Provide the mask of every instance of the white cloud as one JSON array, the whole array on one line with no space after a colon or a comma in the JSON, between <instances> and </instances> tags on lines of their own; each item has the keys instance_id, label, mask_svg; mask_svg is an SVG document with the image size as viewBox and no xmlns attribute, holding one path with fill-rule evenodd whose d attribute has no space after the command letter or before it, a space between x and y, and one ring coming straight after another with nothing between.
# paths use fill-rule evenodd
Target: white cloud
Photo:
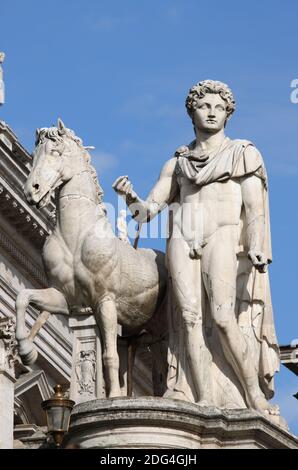
<instances>
[{"instance_id":1,"label":"white cloud","mask_svg":"<svg viewBox=\"0 0 298 470\"><path fill-rule=\"evenodd\" d=\"M113 169L118 166L118 160L114 155L107 152L95 150L91 153L92 163L97 169L100 174L105 173L112 169Z\"/></svg>"}]
</instances>

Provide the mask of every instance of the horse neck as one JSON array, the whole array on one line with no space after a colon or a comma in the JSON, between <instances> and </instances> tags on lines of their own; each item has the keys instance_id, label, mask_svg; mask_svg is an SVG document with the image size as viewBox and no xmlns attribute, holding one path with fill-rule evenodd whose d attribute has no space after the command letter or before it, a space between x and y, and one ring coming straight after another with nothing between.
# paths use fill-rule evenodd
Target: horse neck
<instances>
[{"instance_id":1,"label":"horse neck","mask_svg":"<svg viewBox=\"0 0 298 470\"><path fill-rule=\"evenodd\" d=\"M71 252L74 252L86 233L90 228L101 220L100 227L104 235L113 237L114 234L105 214L102 204L99 203L96 189L92 175L88 168L82 168L60 189L58 194L57 215L57 228Z\"/></svg>"}]
</instances>

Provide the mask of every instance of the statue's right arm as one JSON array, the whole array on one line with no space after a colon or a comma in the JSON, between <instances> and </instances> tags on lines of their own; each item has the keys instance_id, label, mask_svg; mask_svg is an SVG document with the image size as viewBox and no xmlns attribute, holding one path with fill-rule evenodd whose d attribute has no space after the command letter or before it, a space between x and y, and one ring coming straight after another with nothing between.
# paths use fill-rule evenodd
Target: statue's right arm
<instances>
[{"instance_id":1,"label":"statue's right arm","mask_svg":"<svg viewBox=\"0 0 298 470\"><path fill-rule=\"evenodd\" d=\"M172 158L167 161L162 169L158 180L149 194L146 200L142 200L133 189L133 187L127 176L119 176L113 184L114 190L120 195L125 198L127 204L132 214L133 218L139 222L148 222L153 218L169 204L177 194L178 189L178 185L175 173L177 158Z\"/></svg>"}]
</instances>

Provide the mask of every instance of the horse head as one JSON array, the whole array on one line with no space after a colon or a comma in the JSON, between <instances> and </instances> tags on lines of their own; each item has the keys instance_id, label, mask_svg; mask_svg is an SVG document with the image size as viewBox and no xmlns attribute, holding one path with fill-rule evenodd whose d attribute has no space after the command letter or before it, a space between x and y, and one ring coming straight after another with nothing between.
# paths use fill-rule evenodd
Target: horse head
<instances>
[{"instance_id":1,"label":"horse head","mask_svg":"<svg viewBox=\"0 0 298 470\"><path fill-rule=\"evenodd\" d=\"M64 123L59 118L57 127L43 128L36 130L36 140L35 149L33 155L33 166L26 183L24 187L24 192L27 199L30 204L35 205L39 208L46 206L50 201L53 191L70 180L75 175L84 170L89 162L90 157L85 148L82 144L82 140L76 136L72 130L65 127Z\"/></svg>"}]
</instances>

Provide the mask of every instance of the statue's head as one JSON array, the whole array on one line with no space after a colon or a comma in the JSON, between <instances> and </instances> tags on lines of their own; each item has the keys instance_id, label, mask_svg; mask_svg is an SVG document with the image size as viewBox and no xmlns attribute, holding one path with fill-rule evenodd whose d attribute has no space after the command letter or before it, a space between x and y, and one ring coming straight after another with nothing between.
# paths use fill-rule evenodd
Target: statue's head
<instances>
[{"instance_id":1,"label":"statue's head","mask_svg":"<svg viewBox=\"0 0 298 470\"><path fill-rule=\"evenodd\" d=\"M187 111L195 127L211 133L216 132L226 125L227 121L235 110L235 102L231 89L224 83L219 81L209 80L205 80L198 83L191 88L186 99L186 105Z\"/></svg>"},{"instance_id":2,"label":"statue's head","mask_svg":"<svg viewBox=\"0 0 298 470\"><path fill-rule=\"evenodd\" d=\"M59 118L57 127L43 128L36 130L36 144L33 156L33 166L24 187L24 192L28 202L35 205L40 209L49 203L53 192L72 178L76 174L80 173L82 169L89 168L90 157L82 143L82 141L72 130L67 128Z\"/></svg>"}]
</instances>

